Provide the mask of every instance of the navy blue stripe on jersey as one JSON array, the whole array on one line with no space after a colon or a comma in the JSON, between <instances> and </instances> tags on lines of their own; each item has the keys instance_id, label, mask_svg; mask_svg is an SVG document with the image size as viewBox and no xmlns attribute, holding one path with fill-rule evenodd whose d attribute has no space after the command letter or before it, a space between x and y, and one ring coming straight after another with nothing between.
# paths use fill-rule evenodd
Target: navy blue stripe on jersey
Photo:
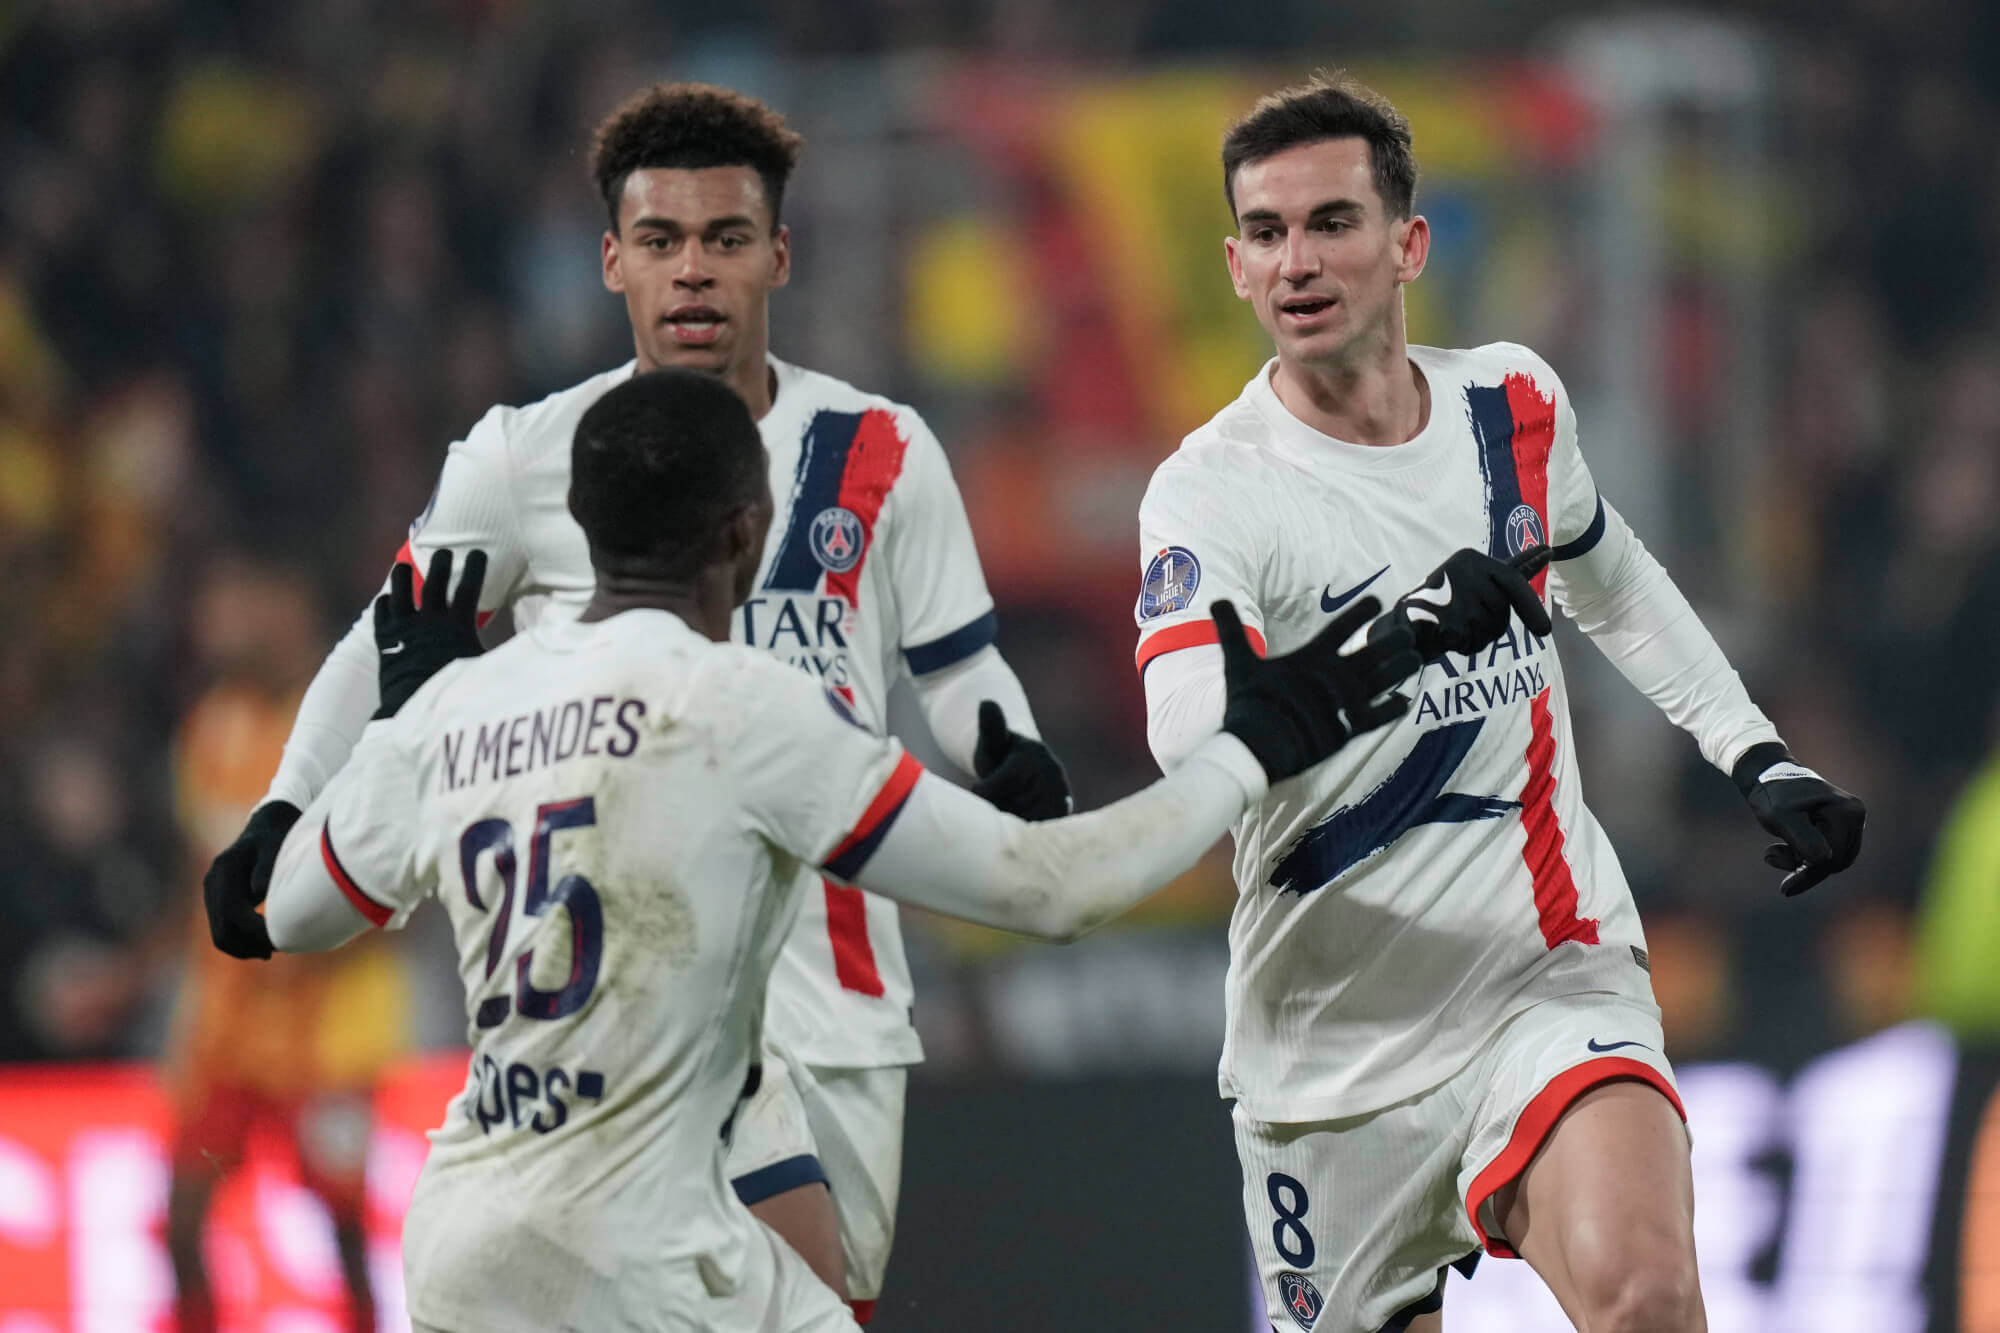
<instances>
[{"instance_id":1,"label":"navy blue stripe on jersey","mask_svg":"<svg viewBox=\"0 0 2000 1333\"><path fill-rule=\"evenodd\" d=\"M1486 490L1489 525L1489 554L1502 560L1512 556L1506 527L1510 517L1523 501L1513 444L1515 423L1505 386L1471 386L1465 389L1469 420L1480 451L1479 462Z\"/></svg>"},{"instance_id":2,"label":"navy blue stripe on jersey","mask_svg":"<svg viewBox=\"0 0 2000 1333\"><path fill-rule=\"evenodd\" d=\"M825 1172L816 1156L803 1153L733 1179L732 1186L742 1205L752 1206L783 1193L812 1184L828 1184Z\"/></svg>"},{"instance_id":3,"label":"navy blue stripe on jersey","mask_svg":"<svg viewBox=\"0 0 2000 1333\"><path fill-rule=\"evenodd\" d=\"M1570 560L1586 554L1598 544L1604 534L1606 523L1605 505L1600 494L1596 502L1596 508L1592 521L1581 535L1573 540L1555 547L1550 555L1553 561Z\"/></svg>"},{"instance_id":4,"label":"navy blue stripe on jersey","mask_svg":"<svg viewBox=\"0 0 2000 1333\"><path fill-rule=\"evenodd\" d=\"M853 841L824 863L823 869L850 884L860 872L907 805L908 797L907 791L880 819L866 835Z\"/></svg>"},{"instance_id":5,"label":"navy blue stripe on jersey","mask_svg":"<svg viewBox=\"0 0 2000 1333\"><path fill-rule=\"evenodd\" d=\"M1362 800L1338 811L1294 840L1274 869L1268 884L1279 892L1296 892L1302 897L1330 883L1353 866L1391 845L1404 833L1422 824L1478 821L1498 818L1519 806L1519 802L1442 791L1473 746L1484 723L1484 718L1450 724L1422 735L1402 764Z\"/></svg>"},{"instance_id":6,"label":"navy blue stripe on jersey","mask_svg":"<svg viewBox=\"0 0 2000 1333\"><path fill-rule=\"evenodd\" d=\"M952 666L994 642L997 634L997 615L990 610L959 629L932 641L903 649L904 655L913 675L923 675Z\"/></svg>"},{"instance_id":7,"label":"navy blue stripe on jersey","mask_svg":"<svg viewBox=\"0 0 2000 1333\"><path fill-rule=\"evenodd\" d=\"M786 514L786 527L763 588L773 591L811 592L817 589L824 567L812 547L811 528L820 513L839 504L842 481L851 449L863 419L863 414L821 410L814 415L804 434Z\"/></svg>"}]
</instances>

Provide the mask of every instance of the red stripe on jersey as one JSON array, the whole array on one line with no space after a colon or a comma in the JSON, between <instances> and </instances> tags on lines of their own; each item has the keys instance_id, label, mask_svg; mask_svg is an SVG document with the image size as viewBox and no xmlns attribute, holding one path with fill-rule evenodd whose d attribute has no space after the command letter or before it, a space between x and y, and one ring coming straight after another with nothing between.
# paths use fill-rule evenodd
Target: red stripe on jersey
<instances>
[{"instance_id":1,"label":"red stripe on jersey","mask_svg":"<svg viewBox=\"0 0 2000 1333\"><path fill-rule=\"evenodd\" d=\"M1686 1111L1671 1083L1649 1064L1623 1057L1603 1057L1586 1062L1559 1073L1524 1108L1505 1147L1476 1177L1464 1201L1475 1232L1491 1255L1498 1258L1520 1257L1504 1238L1487 1233L1479 1217L1486 1200L1523 1173L1562 1115L1585 1093L1604 1083L1628 1079L1644 1082L1658 1090L1672 1105L1685 1123Z\"/></svg>"},{"instance_id":2,"label":"red stripe on jersey","mask_svg":"<svg viewBox=\"0 0 2000 1333\"><path fill-rule=\"evenodd\" d=\"M1570 940L1598 944L1598 920L1578 918L1579 896L1564 851L1564 836L1553 807L1555 742L1547 689L1531 702L1532 734L1526 755L1530 775L1520 797L1526 841L1522 855L1530 873L1541 932L1548 949Z\"/></svg>"},{"instance_id":3,"label":"red stripe on jersey","mask_svg":"<svg viewBox=\"0 0 2000 1333\"><path fill-rule=\"evenodd\" d=\"M868 1325L871 1321L877 1305L877 1301L872 1300L855 1300L848 1302L854 1314L855 1322L861 1325Z\"/></svg>"},{"instance_id":4,"label":"red stripe on jersey","mask_svg":"<svg viewBox=\"0 0 2000 1333\"><path fill-rule=\"evenodd\" d=\"M407 565L412 571L412 596L417 605L422 606L422 595L425 582L425 574L416 561L411 542L407 538L391 563ZM482 628L486 626L496 612L482 610L477 617L477 624Z\"/></svg>"},{"instance_id":5,"label":"red stripe on jersey","mask_svg":"<svg viewBox=\"0 0 2000 1333\"><path fill-rule=\"evenodd\" d=\"M391 909L376 902L360 889L341 863L330 841L330 829L323 825L320 847L324 865L337 887L359 912L375 927L383 927L394 915Z\"/></svg>"},{"instance_id":6,"label":"red stripe on jersey","mask_svg":"<svg viewBox=\"0 0 2000 1333\"><path fill-rule=\"evenodd\" d=\"M862 891L823 878L829 937L837 981L844 989L875 997L886 994L867 928L866 903ZM824 864L840 873L840 859L853 850L862 859L873 849L865 846L901 809L923 770L917 761L906 753L860 818L852 832L828 855Z\"/></svg>"},{"instance_id":7,"label":"red stripe on jersey","mask_svg":"<svg viewBox=\"0 0 2000 1333\"><path fill-rule=\"evenodd\" d=\"M1504 382L1509 411L1514 423L1511 442L1521 500L1539 516L1546 541L1554 541L1548 498L1548 470L1555 437L1555 403L1552 395L1544 395L1530 374L1513 373ZM1545 594L1546 568L1531 581L1536 593Z\"/></svg>"},{"instance_id":8,"label":"red stripe on jersey","mask_svg":"<svg viewBox=\"0 0 2000 1333\"><path fill-rule=\"evenodd\" d=\"M893 413L885 409L869 409L862 416L846 458L837 503L858 517L863 530L861 558L845 572L827 572L826 591L858 608L861 580L881 508L903 469L907 445Z\"/></svg>"},{"instance_id":9,"label":"red stripe on jersey","mask_svg":"<svg viewBox=\"0 0 2000 1333\"><path fill-rule=\"evenodd\" d=\"M829 935L836 977L843 989L879 998L886 993L867 930L866 905L863 891L823 878Z\"/></svg>"},{"instance_id":10,"label":"red stripe on jersey","mask_svg":"<svg viewBox=\"0 0 2000 1333\"><path fill-rule=\"evenodd\" d=\"M892 813L900 808L924 770L919 762L908 753L904 753L892 773L865 810L853 829L824 860L823 865L836 862L853 847L867 840Z\"/></svg>"},{"instance_id":11,"label":"red stripe on jersey","mask_svg":"<svg viewBox=\"0 0 2000 1333\"><path fill-rule=\"evenodd\" d=\"M1185 648L1218 643L1218 633L1213 620L1200 620L1164 628L1141 640L1135 653L1135 665L1142 674L1148 662L1163 654ZM1266 642L1259 629L1246 624L1244 628L1246 639L1259 657L1266 656Z\"/></svg>"}]
</instances>

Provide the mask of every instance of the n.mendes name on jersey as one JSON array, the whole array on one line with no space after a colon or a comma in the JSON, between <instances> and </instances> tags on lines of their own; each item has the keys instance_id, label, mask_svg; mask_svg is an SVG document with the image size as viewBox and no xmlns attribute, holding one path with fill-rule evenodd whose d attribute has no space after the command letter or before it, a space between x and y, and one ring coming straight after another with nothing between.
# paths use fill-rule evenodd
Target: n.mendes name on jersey
<instances>
[{"instance_id":1,"label":"n.mendes name on jersey","mask_svg":"<svg viewBox=\"0 0 2000 1333\"><path fill-rule=\"evenodd\" d=\"M481 781L492 783L522 775L577 756L624 758L635 752L646 713L645 700L601 695L588 699L576 699L508 717L454 729L442 737L439 777L443 790L454 791Z\"/></svg>"}]
</instances>

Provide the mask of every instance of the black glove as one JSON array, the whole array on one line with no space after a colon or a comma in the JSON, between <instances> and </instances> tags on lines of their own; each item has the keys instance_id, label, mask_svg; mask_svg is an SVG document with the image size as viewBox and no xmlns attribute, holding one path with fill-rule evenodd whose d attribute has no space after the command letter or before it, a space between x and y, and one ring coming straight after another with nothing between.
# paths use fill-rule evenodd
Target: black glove
<instances>
[{"instance_id":1,"label":"black glove","mask_svg":"<svg viewBox=\"0 0 2000 1333\"><path fill-rule=\"evenodd\" d=\"M484 550L468 551L456 593L448 598L454 553L440 548L431 559L421 606L417 605L413 589L413 568L399 562L390 573L390 591L378 596L374 604L374 630L377 647L381 703L374 718L390 718L431 677L454 660L483 653L477 625L479 599L487 562Z\"/></svg>"},{"instance_id":2,"label":"black glove","mask_svg":"<svg viewBox=\"0 0 2000 1333\"><path fill-rule=\"evenodd\" d=\"M1763 829L1782 840L1768 847L1763 860L1773 868L1787 872L1780 886L1784 896L1795 896L1809 890L1830 875L1849 867L1859 855L1866 810L1861 799L1825 781L1816 773L1795 763L1782 743L1766 742L1753 747L1736 762L1731 774Z\"/></svg>"},{"instance_id":3,"label":"black glove","mask_svg":"<svg viewBox=\"0 0 2000 1333\"><path fill-rule=\"evenodd\" d=\"M1379 599L1367 596L1354 604L1299 650L1278 657L1259 658L1248 642L1232 603L1218 599L1211 608L1223 654L1227 695L1223 729L1244 742L1274 785L1330 757L1347 739L1397 719L1409 708L1409 697L1394 693L1376 703L1376 699L1422 668L1410 626L1398 617L1384 617L1390 624L1370 632L1367 643L1350 654L1341 654L1341 646L1380 611Z\"/></svg>"},{"instance_id":4,"label":"black glove","mask_svg":"<svg viewBox=\"0 0 2000 1333\"><path fill-rule=\"evenodd\" d=\"M1529 632L1547 637L1553 629L1547 610L1529 581L1550 562L1551 547L1531 546L1505 562L1468 547L1455 552L1416 589L1399 600L1373 633L1396 620L1406 621L1416 633L1416 649L1426 663L1448 652L1471 654L1489 646L1505 634L1513 611L1518 611Z\"/></svg>"},{"instance_id":5,"label":"black glove","mask_svg":"<svg viewBox=\"0 0 2000 1333\"><path fill-rule=\"evenodd\" d=\"M984 700L979 707L979 738L973 758L978 781L970 790L999 809L1029 821L1053 819L1069 814L1074 807L1064 767L1045 743L1009 730L1001 706L994 700Z\"/></svg>"},{"instance_id":6,"label":"black glove","mask_svg":"<svg viewBox=\"0 0 2000 1333\"><path fill-rule=\"evenodd\" d=\"M301 815L299 808L285 801L270 801L254 810L239 838L217 856L203 878L204 904L213 943L223 953L242 959L269 959L273 951L264 917L255 909L265 901L278 852L288 831Z\"/></svg>"}]
</instances>

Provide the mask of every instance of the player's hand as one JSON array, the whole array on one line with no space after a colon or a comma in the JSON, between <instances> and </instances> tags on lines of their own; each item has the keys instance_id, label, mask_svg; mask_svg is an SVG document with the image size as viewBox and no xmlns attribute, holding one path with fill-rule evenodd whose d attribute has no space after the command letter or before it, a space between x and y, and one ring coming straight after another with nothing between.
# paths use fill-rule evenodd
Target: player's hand
<instances>
[{"instance_id":1,"label":"player's hand","mask_svg":"<svg viewBox=\"0 0 2000 1333\"><path fill-rule=\"evenodd\" d=\"M451 591L452 550L440 549L432 556L420 606L415 595L412 566L398 562L391 570L389 591L378 596L374 604L374 630L378 653L381 704L374 717L391 717L426 681L451 662L483 652L478 635L478 605L488 558L484 550L468 551L455 594Z\"/></svg>"},{"instance_id":2,"label":"player's hand","mask_svg":"<svg viewBox=\"0 0 2000 1333\"><path fill-rule=\"evenodd\" d=\"M1072 813L1073 803L1064 767L1045 743L1009 730L1002 707L994 700L984 700L979 707L979 738L973 759L978 780L971 790L999 809L1029 821L1053 819Z\"/></svg>"},{"instance_id":3,"label":"player's hand","mask_svg":"<svg viewBox=\"0 0 2000 1333\"><path fill-rule=\"evenodd\" d=\"M288 831L301 815L299 808L285 801L270 801L255 809L238 839L216 857L203 879L203 898L212 940L219 950L236 958L267 959L274 952L263 917L256 909L265 900L279 850Z\"/></svg>"},{"instance_id":4,"label":"player's hand","mask_svg":"<svg viewBox=\"0 0 2000 1333\"><path fill-rule=\"evenodd\" d=\"M1223 654L1227 696L1223 728L1249 747L1273 784L1293 776L1331 756L1350 738L1400 718L1411 700L1392 689L1422 668L1410 625L1391 615L1353 653L1341 653L1341 647L1381 611L1378 598L1366 597L1353 604L1303 647L1282 656L1260 659L1250 645L1232 603L1220 599L1210 607Z\"/></svg>"},{"instance_id":5,"label":"player's hand","mask_svg":"<svg viewBox=\"0 0 2000 1333\"><path fill-rule=\"evenodd\" d=\"M1405 620L1415 632L1417 650L1427 663L1448 652L1468 654L1485 649L1506 633L1513 613L1518 612L1528 631L1542 637L1552 633L1550 615L1530 582L1551 560L1551 547L1532 546L1504 562L1470 547L1455 552L1417 588L1399 600L1389 618Z\"/></svg>"},{"instance_id":6,"label":"player's hand","mask_svg":"<svg viewBox=\"0 0 2000 1333\"><path fill-rule=\"evenodd\" d=\"M1769 742L1752 747L1735 765L1732 774L1762 828L1782 841L1770 845L1764 856L1765 863L1787 873L1780 886L1784 896L1796 896L1816 886L1828 876L1852 866L1861 848L1866 806L1859 798L1825 781L1817 773L1795 763L1781 743Z\"/></svg>"}]
</instances>

